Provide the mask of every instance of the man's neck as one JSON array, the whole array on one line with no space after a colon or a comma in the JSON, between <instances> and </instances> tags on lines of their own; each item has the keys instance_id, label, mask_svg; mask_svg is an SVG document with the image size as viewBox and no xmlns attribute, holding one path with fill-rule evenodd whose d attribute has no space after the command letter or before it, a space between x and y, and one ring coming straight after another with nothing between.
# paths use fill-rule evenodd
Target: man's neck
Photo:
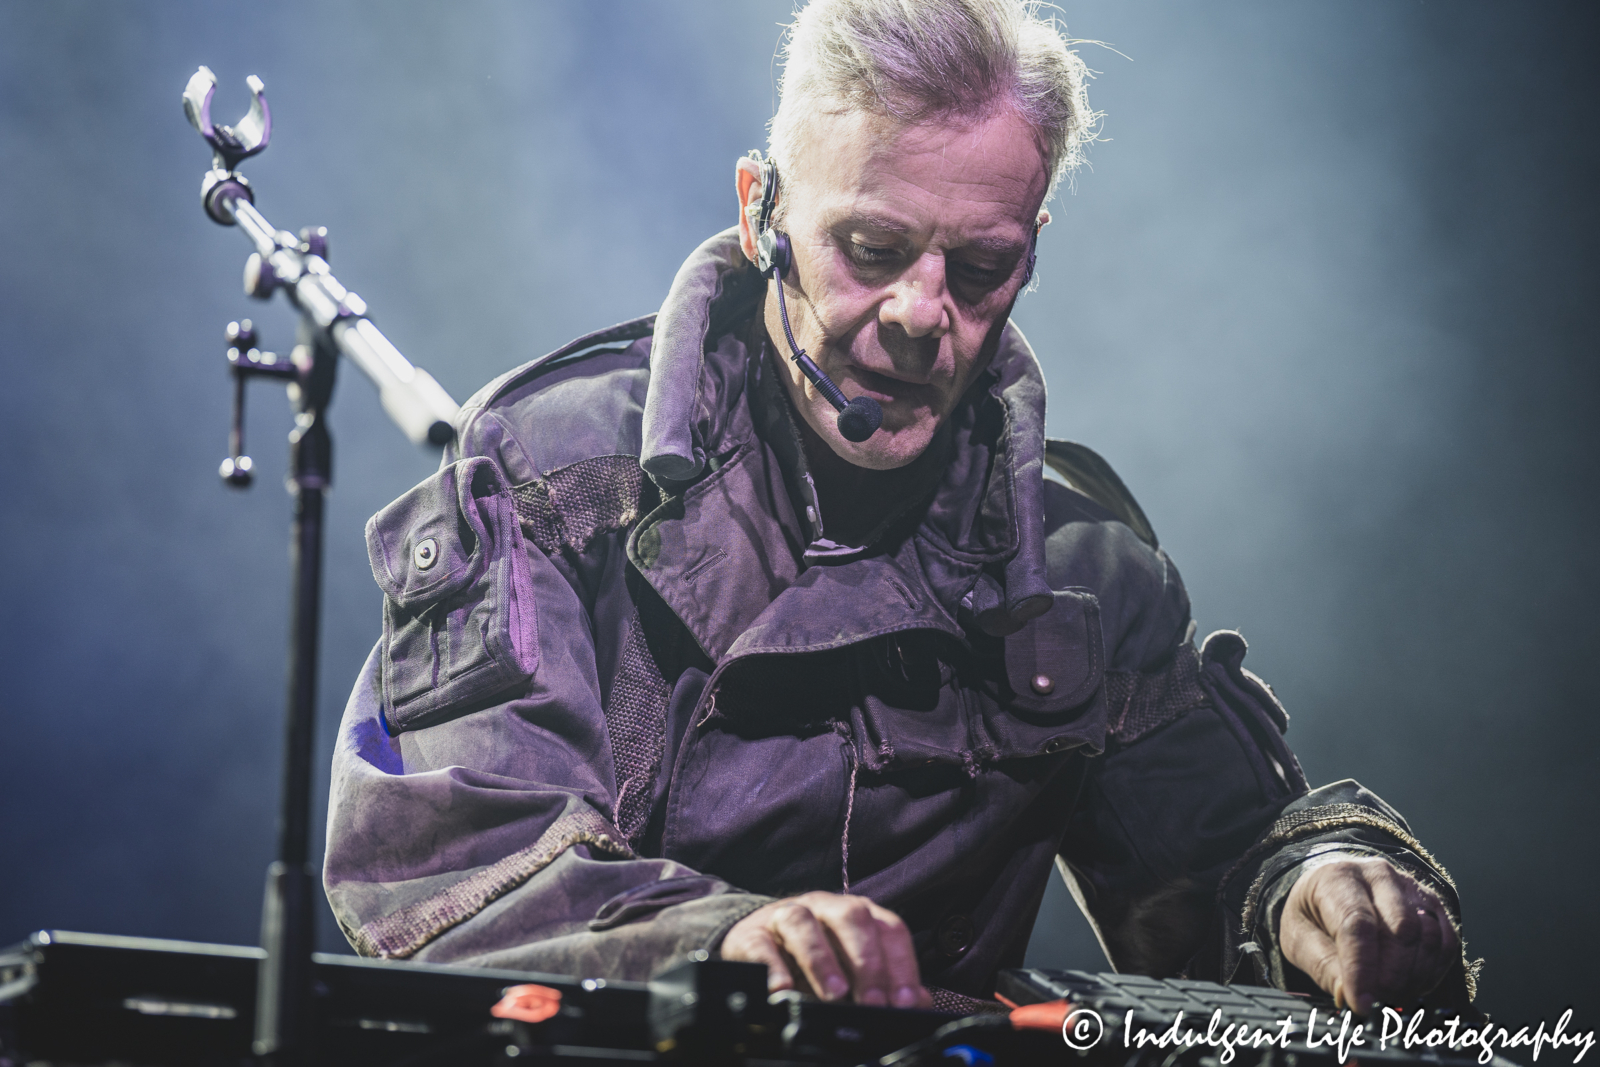
<instances>
[{"instance_id":1,"label":"man's neck","mask_svg":"<svg viewBox=\"0 0 1600 1067\"><path fill-rule=\"evenodd\" d=\"M910 468L917 466L917 461L905 468L875 470L855 465L837 455L824 439L797 413L795 417L828 539L843 545L860 546L907 503L906 494L912 490L917 480Z\"/></svg>"},{"instance_id":2,"label":"man's neck","mask_svg":"<svg viewBox=\"0 0 1600 1067\"><path fill-rule=\"evenodd\" d=\"M746 343L761 352L773 372L774 398L784 407L801 451L820 515L824 539L838 546L861 547L884 532L884 527L912 504L932 491L947 456L948 438L942 430L918 458L901 468L878 470L858 466L839 456L796 409L787 384L788 369L780 350L768 334L761 314L755 317Z\"/></svg>"}]
</instances>

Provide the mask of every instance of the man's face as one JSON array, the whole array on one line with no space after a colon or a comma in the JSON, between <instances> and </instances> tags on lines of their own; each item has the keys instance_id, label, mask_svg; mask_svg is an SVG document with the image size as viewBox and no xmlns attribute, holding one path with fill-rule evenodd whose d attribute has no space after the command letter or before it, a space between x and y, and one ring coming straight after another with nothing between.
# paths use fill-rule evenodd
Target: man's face
<instances>
[{"instance_id":1,"label":"man's face","mask_svg":"<svg viewBox=\"0 0 1600 1067\"><path fill-rule=\"evenodd\" d=\"M905 126L881 116L859 112L815 115L794 159L781 161L780 195L787 203L781 227L790 237L795 262L784 282L790 318L798 343L849 397L869 395L884 408L883 427L865 442L851 443L837 432L834 409L805 381L785 346L776 298L768 294L765 325L786 365L791 398L807 422L842 457L861 467L888 469L903 466L921 454L955 404L988 360L1026 273L1027 254L1036 226L1049 218L1039 210L1048 184L1046 151L1032 127L1008 108L983 121ZM741 169L740 193L745 204L760 196ZM744 221L746 254L754 254L754 235Z\"/></svg>"}]
</instances>

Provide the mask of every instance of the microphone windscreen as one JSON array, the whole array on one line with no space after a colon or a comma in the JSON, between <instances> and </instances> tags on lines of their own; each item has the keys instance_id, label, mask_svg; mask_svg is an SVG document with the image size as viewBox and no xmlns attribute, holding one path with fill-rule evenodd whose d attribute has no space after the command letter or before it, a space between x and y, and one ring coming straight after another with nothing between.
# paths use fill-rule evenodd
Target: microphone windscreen
<instances>
[{"instance_id":1,"label":"microphone windscreen","mask_svg":"<svg viewBox=\"0 0 1600 1067\"><path fill-rule=\"evenodd\" d=\"M870 397L858 396L849 401L837 417L836 424L841 434L846 440L858 443L866 440L880 427L882 420L882 411L880 405Z\"/></svg>"}]
</instances>

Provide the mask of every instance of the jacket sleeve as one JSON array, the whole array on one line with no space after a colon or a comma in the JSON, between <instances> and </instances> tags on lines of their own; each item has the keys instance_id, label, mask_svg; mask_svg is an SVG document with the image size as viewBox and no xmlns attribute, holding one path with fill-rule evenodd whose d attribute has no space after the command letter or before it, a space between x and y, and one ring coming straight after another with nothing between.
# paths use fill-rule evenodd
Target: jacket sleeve
<instances>
[{"instance_id":1,"label":"jacket sleeve","mask_svg":"<svg viewBox=\"0 0 1600 1067\"><path fill-rule=\"evenodd\" d=\"M1350 779L1311 790L1283 737L1289 719L1268 685L1242 666L1247 645L1236 632L1219 631L1194 648L1187 596L1167 556L1115 522L1072 533L1075 558L1088 557L1095 573L1064 576L1099 589L1106 621L1108 732L1104 755L1091 760L1084 788L1061 845L1058 866L1114 966L1120 971L1265 984L1310 991L1310 980L1282 958L1277 928L1285 899L1307 862L1332 851L1384 857L1439 893L1459 925L1459 899L1446 870L1416 841L1402 816L1377 796ZM1475 966L1463 961L1436 994L1441 1002L1466 1003L1474 994Z\"/></svg>"},{"instance_id":2,"label":"jacket sleeve","mask_svg":"<svg viewBox=\"0 0 1600 1067\"><path fill-rule=\"evenodd\" d=\"M1268 687L1241 665L1246 645L1236 632L1211 634L1199 651L1186 641L1155 671L1107 674L1111 727L1105 754L1094 763L1061 850L1065 876L1096 928L1108 956L1119 970L1226 981L1241 980L1310 992L1310 980L1281 957L1277 924L1289 892L1307 861L1331 852L1384 857L1438 892L1459 924L1459 900L1449 875L1414 837L1402 816L1379 797L1349 779L1311 790L1281 736L1288 719ZM1474 993L1475 968L1463 962L1439 990L1441 1002L1465 1004Z\"/></svg>"},{"instance_id":3,"label":"jacket sleeve","mask_svg":"<svg viewBox=\"0 0 1600 1067\"><path fill-rule=\"evenodd\" d=\"M524 538L513 491L492 459L477 456L451 463L368 523L369 553L385 599L384 636L368 658L345 711L334 754L325 877L327 894L346 938L364 955L641 981L684 952L716 948L727 928L767 901L671 861L639 857L616 827L617 788L597 666L595 626L583 592L541 547Z\"/></svg>"}]
</instances>

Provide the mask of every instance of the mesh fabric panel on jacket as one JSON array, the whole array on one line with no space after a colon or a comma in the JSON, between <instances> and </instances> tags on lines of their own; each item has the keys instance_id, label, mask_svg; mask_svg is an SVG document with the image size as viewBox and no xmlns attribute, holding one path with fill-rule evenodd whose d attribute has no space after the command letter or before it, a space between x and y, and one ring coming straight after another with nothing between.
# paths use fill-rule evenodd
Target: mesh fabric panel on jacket
<instances>
[{"instance_id":1,"label":"mesh fabric panel on jacket","mask_svg":"<svg viewBox=\"0 0 1600 1067\"><path fill-rule=\"evenodd\" d=\"M635 845L649 820L654 793L654 783L664 751L666 708L672 692L647 645L637 609L630 619L627 635L605 711L618 791L615 816L619 831Z\"/></svg>"},{"instance_id":2,"label":"mesh fabric panel on jacket","mask_svg":"<svg viewBox=\"0 0 1600 1067\"><path fill-rule=\"evenodd\" d=\"M553 471L543 479L512 488L511 493L526 536L548 554L567 549L581 553L596 536L632 526L643 513L646 484L636 456L612 455L584 460ZM612 752L617 795L614 816L620 833L636 845L649 820L656 778L664 749L666 709L672 692L647 645L637 608L631 615L616 674L604 710Z\"/></svg>"},{"instance_id":3,"label":"mesh fabric panel on jacket","mask_svg":"<svg viewBox=\"0 0 1600 1067\"><path fill-rule=\"evenodd\" d=\"M553 471L543 479L512 488L511 493L526 536L547 553L566 548L581 552L597 535L629 526L641 516L644 476L635 456L613 455L584 460Z\"/></svg>"},{"instance_id":4,"label":"mesh fabric panel on jacket","mask_svg":"<svg viewBox=\"0 0 1600 1067\"><path fill-rule=\"evenodd\" d=\"M1108 733L1122 743L1128 743L1174 720L1184 713L1206 703L1207 697L1199 683L1200 657L1193 644L1180 645L1168 665L1149 672L1106 672L1105 679L1107 701Z\"/></svg>"}]
</instances>

